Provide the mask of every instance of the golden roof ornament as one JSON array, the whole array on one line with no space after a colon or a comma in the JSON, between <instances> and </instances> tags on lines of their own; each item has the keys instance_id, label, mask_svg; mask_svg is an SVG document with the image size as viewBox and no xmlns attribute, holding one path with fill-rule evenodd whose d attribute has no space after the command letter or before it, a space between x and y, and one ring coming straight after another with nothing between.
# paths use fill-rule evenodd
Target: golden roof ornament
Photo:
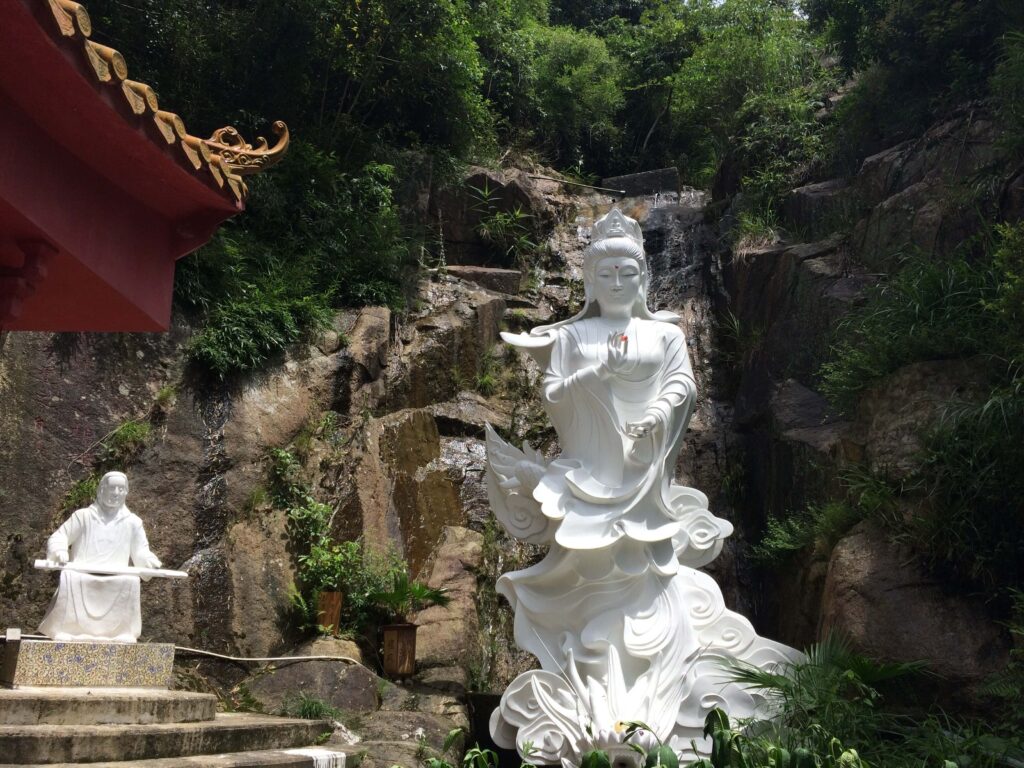
<instances>
[{"instance_id":1,"label":"golden roof ornament","mask_svg":"<svg viewBox=\"0 0 1024 768\"><path fill-rule=\"evenodd\" d=\"M175 113L161 109L155 92L148 84L128 79L128 67L123 56L114 49L91 41L92 23L86 8L74 0L38 0L49 7L61 35L72 41L81 42L81 51L100 86L117 86L133 114L141 118L151 117L154 125L167 144L177 146L183 166L209 173L212 182L219 187L227 186L238 201L245 201L247 186L241 177L258 173L276 164L286 152L290 139L287 127L282 121L274 122L273 130L278 140L272 148L263 137L258 137L255 145L246 142L234 127L219 128L209 139L201 139L189 134L183 120Z\"/></svg>"},{"instance_id":2,"label":"golden roof ornament","mask_svg":"<svg viewBox=\"0 0 1024 768\"><path fill-rule=\"evenodd\" d=\"M257 137L255 145L245 142L238 130L230 126L217 129L211 136L203 142L213 154L220 156L223 162L231 172L241 176L256 174L276 164L283 156L287 149L290 139L288 128L283 121L277 121L271 126L278 140L272 148L264 137Z\"/></svg>"}]
</instances>

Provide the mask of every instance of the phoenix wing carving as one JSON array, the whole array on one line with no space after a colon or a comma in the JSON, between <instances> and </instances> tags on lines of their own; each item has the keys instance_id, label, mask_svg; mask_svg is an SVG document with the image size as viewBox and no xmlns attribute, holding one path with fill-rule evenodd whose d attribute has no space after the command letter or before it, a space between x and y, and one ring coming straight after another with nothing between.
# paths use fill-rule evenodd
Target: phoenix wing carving
<instances>
[{"instance_id":1,"label":"phoenix wing carving","mask_svg":"<svg viewBox=\"0 0 1024 768\"><path fill-rule=\"evenodd\" d=\"M558 521L547 518L541 511L540 503L534 499L533 492L546 472L548 463L539 452L524 442L521 450L503 440L488 423L486 430L488 499L497 519L507 533L515 538L534 544L546 544L553 540Z\"/></svg>"}]
</instances>

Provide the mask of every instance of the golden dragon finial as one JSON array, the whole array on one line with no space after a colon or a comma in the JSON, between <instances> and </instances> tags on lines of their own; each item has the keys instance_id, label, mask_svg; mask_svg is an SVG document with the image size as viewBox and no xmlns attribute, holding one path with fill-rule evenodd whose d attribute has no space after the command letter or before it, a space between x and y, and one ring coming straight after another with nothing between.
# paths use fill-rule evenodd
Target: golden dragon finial
<instances>
[{"instance_id":1,"label":"golden dragon finial","mask_svg":"<svg viewBox=\"0 0 1024 768\"><path fill-rule=\"evenodd\" d=\"M214 155L218 155L229 170L240 176L256 174L276 164L286 152L290 139L288 128L283 121L276 121L272 127L278 141L270 148L265 137L258 137L255 145L245 142L238 130L232 127L224 127L214 131L210 138L202 141Z\"/></svg>"}]
</instances>

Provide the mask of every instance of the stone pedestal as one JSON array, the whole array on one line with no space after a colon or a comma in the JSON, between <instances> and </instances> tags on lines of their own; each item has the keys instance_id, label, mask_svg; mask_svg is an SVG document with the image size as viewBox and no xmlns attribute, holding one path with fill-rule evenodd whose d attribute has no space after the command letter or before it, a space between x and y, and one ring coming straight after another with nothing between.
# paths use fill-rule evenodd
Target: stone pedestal
<instances>
[{"instance_id":1,"label":"stone pedestal","mask_svg":"<svg viewBox=\"0 0 1024 768\"><path fill-rule=\"evenodd\" d=\"M159 643L61 642L46 640L8 640L4 645L3 661L0 683L12 687L30 686L150 688L169 688L173 678L174 645Z\"/></svg>"}]
</instances>

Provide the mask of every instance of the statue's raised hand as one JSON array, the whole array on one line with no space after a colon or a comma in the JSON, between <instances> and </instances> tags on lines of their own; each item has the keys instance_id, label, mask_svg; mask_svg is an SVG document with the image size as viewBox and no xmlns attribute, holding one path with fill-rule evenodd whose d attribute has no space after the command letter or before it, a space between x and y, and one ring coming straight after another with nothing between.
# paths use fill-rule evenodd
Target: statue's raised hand
<instances>
[{"instance_id":1,"label":"statue's raised hand","mask_svg":"<svg viewBox=\"0 0 1024 768\"><path fill-rule=\"evenodd\" d=\"M606 379L610 375L622 375L629 372L632 367L628 360L628 351L629 345L628 336L618 331L614 331L609 334L607 344L607 355L601 367L601 372Z\"/></svg>"}]
</instances>

